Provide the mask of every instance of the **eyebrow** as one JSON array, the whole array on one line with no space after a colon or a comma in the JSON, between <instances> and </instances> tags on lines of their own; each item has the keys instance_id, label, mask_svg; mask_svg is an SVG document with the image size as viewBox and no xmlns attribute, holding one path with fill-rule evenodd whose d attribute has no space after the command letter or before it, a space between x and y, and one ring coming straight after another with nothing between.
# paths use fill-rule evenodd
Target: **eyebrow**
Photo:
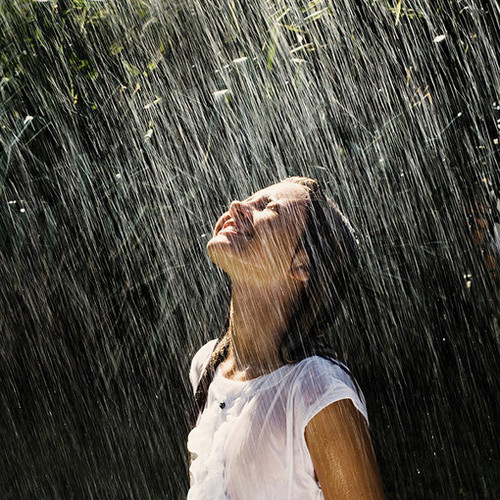
<instances>
[{"instance_id":1,"label":"eyebrow","mask_svg":"<svg viewBox=\"0 0 500 500\"><path fill-rule=\"evenodd\" d=\"M272 201L270 197L267 195L263 195L258 198L258 201L264 201L268 203ZM251 196L244 201L248 202L255 201L254 196L256 195L253 195Z\"/></svg>"}]
</instances>

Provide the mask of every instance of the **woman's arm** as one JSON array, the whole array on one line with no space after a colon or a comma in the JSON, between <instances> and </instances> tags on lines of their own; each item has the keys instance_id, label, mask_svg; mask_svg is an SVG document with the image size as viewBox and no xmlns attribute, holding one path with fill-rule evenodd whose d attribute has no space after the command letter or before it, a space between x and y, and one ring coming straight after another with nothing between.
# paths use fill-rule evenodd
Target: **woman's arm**
<instances>
[{"instance_id":1,"label":"woman's arm","mask_svg":"<svg viewBox=\"0 0 500 500\"><path fill-rule=\"evenodd\" d=\"M331 404L322 410L310 420L305 429L305 437L315 471L326 500L350 499L354 500L369 499L383 499L383 490L377 464L366 421L362 415L355 407L350 399L344 399Z\"/></svg>"}]
</instances>

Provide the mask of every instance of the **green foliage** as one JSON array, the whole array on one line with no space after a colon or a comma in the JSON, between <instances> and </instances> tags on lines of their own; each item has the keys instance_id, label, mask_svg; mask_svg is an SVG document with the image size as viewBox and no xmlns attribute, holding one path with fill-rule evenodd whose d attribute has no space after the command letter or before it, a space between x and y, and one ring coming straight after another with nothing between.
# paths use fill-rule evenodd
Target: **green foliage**
<instances>
[{"instance_id":1,"label":"green foliage","mask_svg":"<svg viewBox=\"0 0 500 500\"><path fill-rule=\"evenodd\" d=\"M374 437L389 498L495 497L497 454L479 440L492 435L491 406L498 386L491 368L498 356L498 276L487 262L489 249L474 240L474 215L488 211L484 186L498 175L498 112L491 105L500 99L498 54L493 50L499 9L482 13L479 1L370 1L350 2L278 0L256 2L252 10L241 0L224 2L127 0L113 2L75 1L4 1L0 7L0 329L0 376L5 383L6 423L2 436L11 457L4 493L20 491L27 497L39 494L39 483L46 497L70 497L77 487L95 497L176 497L187 484L184 455L185 414L189 393L186 373L190 355L201 343L217 334L225 308L227 286L202 255L213 224L227 202L286 175L307 174L317 177L358 227L365 252L360 280L332 342L358 375L368 398ZM52 444L53 467L32 449L45 449ZM20 450L14 429L17 423L26 434ZM26 399L37 425L23 412ZM458 427L451 424L457 413L464 417ZM159 434L147 434L150 422ZM66 457L83 455L81 462Z\"/></svg>"}]
</instances>

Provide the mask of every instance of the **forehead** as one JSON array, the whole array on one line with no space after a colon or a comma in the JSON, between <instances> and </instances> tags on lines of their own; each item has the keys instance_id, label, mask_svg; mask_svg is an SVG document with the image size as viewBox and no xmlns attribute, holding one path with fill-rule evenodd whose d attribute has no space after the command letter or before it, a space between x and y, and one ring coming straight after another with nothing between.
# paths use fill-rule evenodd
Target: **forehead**
<instances>
[{"instance_id":1,"label":"forehead","mask_svg":"<svg viewBox=\"0 0 500 500\"><path fill-rule=\"evenodd\" d=\"M270 200L279 202L289 206L298 205L305 205L309 198L309 196L307 188L299 184L288 182L281 182L276 184L275 184L258 191L248 198L249 201L261 198L269 198Z\"/></svg>"}]
</instances>

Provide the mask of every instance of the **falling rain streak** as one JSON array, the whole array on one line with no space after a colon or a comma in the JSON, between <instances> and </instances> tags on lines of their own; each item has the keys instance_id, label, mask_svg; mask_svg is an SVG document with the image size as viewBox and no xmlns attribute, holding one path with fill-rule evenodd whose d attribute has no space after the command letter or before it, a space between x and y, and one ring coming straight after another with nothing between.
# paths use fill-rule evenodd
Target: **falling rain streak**
<instances>
[{"instance_id":1,"label":"falling rain streak","mask_svg":"<svg viewBox=\"0 0 500 500\"><path fill-rule=\"evenodd\" d=\"M498 424L500 193L499 174L500 88L498 3L475 0L381 1L222 0L6 1L0 5L0 417L1 489L3 498L184 498L188 487L186 438L193 399L187 376L190 358L203 343L220 333L229 292L226 278L211 265L204 250L215 222L230 202L291 174L317 177L355 225L363 251L362 268L329 341L354 372L367 398L372 434L387 498L500 498Z\"/></svg>"}]
</instances>

